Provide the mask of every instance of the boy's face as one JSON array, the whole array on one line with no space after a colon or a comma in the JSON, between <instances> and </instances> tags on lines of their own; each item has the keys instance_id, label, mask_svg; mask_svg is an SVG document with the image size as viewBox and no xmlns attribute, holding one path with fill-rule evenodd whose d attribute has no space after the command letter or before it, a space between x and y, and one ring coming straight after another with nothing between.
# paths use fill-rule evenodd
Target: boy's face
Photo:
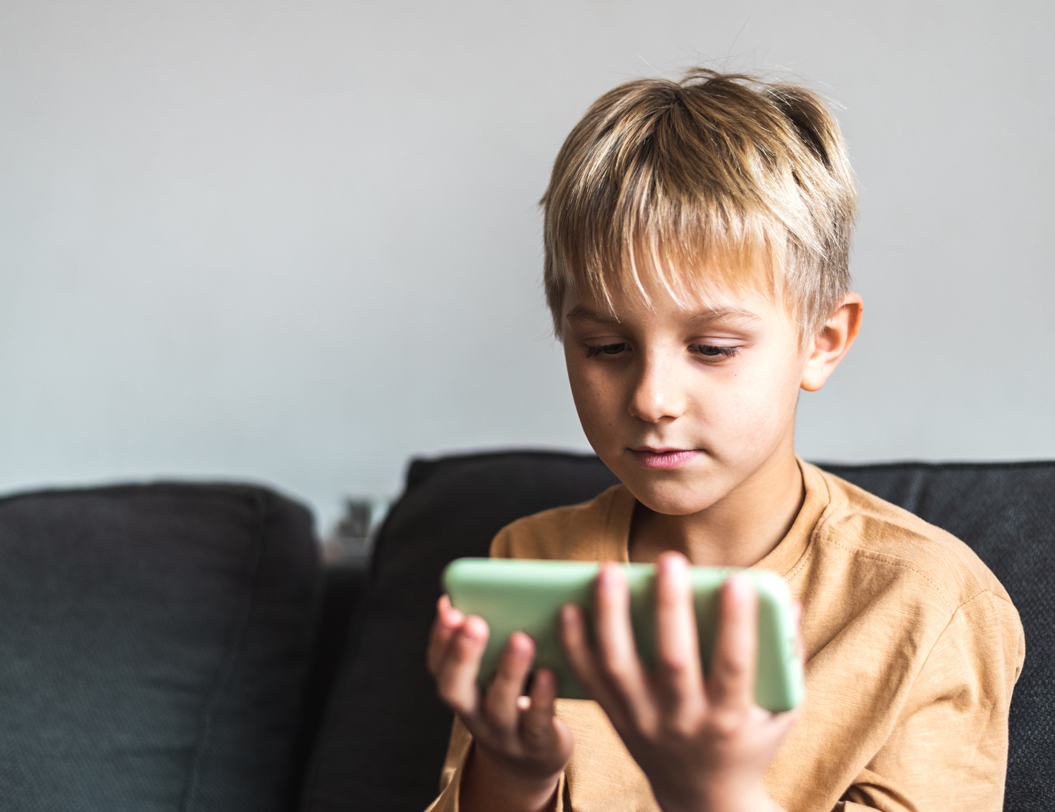
<instances>
[{"instance_id":1,"label":"boy's face","mask_svg":"<svg viewBox=\"0 0 1055 812\"><path fill-rule=\"evenodd\" d=\"M735 494L764 493L767 477L784 473L794 464L794 422L798 393L811 351L802 347L798 328L781 305L760 294L729 294L710 302L697 297L680 306L663 290L653 294L651 308L636 293L613 296L614 316L601 299L582 293L570 293L563 307L563 343L572 393L585 435L601 459L645 506L663 514L684 515L700 512Z\"/></svg>"}]
</instances>

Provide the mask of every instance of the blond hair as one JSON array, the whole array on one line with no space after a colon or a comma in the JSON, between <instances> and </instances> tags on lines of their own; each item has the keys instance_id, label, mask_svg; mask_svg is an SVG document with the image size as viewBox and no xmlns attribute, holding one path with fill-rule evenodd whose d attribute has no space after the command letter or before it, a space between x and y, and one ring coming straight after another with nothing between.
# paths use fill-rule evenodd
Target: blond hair
<instances>
[{"instance_id":1,"label":"blond hair","mask_svg":"<svg viewBox=\"0 0 1055 812\"><path fill-rule=\"evenodd\" d=\"M848 253L857 200L846 149L836 122L817 94L799 84L762 82L749 76L694 69L679 82L643 78L623 84L599 98L570 133L559 152L544 199L545 289L557 336L561 337L562 305L568 292L582 287L611 304L613 291L638 291L648 303L654 284L682 303L686 296L756 289L783 300L805 336L818 331L849 289Z\"/></svg>"}]
</instances>

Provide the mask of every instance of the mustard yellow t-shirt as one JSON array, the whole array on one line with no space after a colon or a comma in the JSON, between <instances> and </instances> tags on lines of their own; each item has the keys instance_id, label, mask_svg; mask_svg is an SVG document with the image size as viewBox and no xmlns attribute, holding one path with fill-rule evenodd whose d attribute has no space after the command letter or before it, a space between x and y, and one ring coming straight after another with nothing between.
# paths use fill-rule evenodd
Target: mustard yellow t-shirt
<instances>
[{"instance_id":1,"label":"mustard yellow t-shirt","mask_svg":"<svg viewBox=\"0 0 1055 812\"><path fill-rule=\"evenodd\" d=\"M1007 726L1010 698L1024 659L1024 637L1018 614L1000 583L966 544L915 516L809 464L800 462L805 484L805 501L788 535L757 566L779 572L803 605L802 626L807 691L797 722L764 776L769 795L790 812L847 812L864 808L920 812L990 812L1001 809L1007 758ZM594 701L558 699L557 714L575 733L574 752L562 778L558 808L584 812L655 812L658 808L646 778ZM547 511L518 521L501 530L492 543L492 557L627 561L629 530L636 499L622 486L613 487L586 504ZM472 738L456 720L441 781L442 793L428 812L456 811L461 772Z\"/></svg>"}]
</instances>

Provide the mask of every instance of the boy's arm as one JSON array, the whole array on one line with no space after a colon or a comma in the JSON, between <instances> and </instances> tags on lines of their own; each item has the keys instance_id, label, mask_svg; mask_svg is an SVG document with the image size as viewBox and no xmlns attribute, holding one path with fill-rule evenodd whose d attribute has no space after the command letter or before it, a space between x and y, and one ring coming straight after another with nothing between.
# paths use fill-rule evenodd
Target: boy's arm
<instances>
[{"instance_id":1,"label":"boy's arm","mask_svg":"<svg viewBox=\"0 0 1055 812\"><path fill-rule=\"evenodd\" d=\"M635 651L629 617L629 598L624 575L617 566L604 567L596 586L595 646L590 646L583 613L570 605L564 608L563 626L565 650L578 678L600 705L649 781L658 804L666 812L769 812L780 807L765 794L762 776L794 721L794 712L772 714L754 704L757 599L747 582L733 577L721 591L720 618L710 673L705 678L701 671L686 559L678 554L666 553L658 561L656 589L656 669L647 674Z\"/></svg>"},{"instance_id":2,"label":"boy's arm","mask_svg":"<svg viewBox=\"0 0 1055 812\"><path fill-rule=\"evenodd\" d=\"M1001 808L1006 774L1008 713L1012 689L1021 669L1024 653L1024 640L1018 614L1009 602L986 590L960 606L938 638L913 685L911 693L889 738L843 797L839 812L864 809L984 812Z\"/></svg>"}]
</instances>

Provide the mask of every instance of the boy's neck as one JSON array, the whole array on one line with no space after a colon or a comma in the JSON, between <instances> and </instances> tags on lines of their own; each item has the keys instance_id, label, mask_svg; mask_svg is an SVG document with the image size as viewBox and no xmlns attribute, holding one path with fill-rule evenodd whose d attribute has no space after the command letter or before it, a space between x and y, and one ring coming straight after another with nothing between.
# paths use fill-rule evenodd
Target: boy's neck
<instances>
[{"instance_id":1,"label":"boy's neck","mask_svg":"<svg viewBox=\"0 0 1055 812\"><path fill-rule=\"evenodd\" d=\"M749 567L759 562L783 540L794 523L805 499L805 487L797 459L792 454L774 461L717 503L698 513L686 515L668 515L655 512L638 502L632 518L629 542L629 558L635 562L653 562L664 551L673 550L683 553L693 565Z\"/></svg>"}]
</instances>

